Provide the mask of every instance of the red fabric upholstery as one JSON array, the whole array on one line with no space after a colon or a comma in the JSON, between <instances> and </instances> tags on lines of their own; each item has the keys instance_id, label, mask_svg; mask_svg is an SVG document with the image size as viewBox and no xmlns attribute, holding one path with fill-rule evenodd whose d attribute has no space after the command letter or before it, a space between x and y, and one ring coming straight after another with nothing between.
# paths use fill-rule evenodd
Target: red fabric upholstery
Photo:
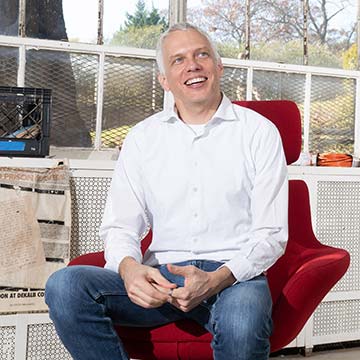
<instances>
[{"instance_id":1,"label":"red fabric upholstery","mask_svg":"<svg viewBox=\"0 0 360 360\"><path fill-rule=\"evenodd\" d=\"M299 110L297 106L293 101L285 100L265 100L263 101L235 101L232 103L254 110L272 121L278 129L281 136L284 150L287 162L288 165L298 160L301 150L301 119Z\"/></svg>"},{"instance_id":2,"label":"red fabric upholstery","mask_svg":"<svg viewBox=\"0 0 360 360\"><path fill-rule=\"evenodd\" d=\"M274 330L270 340L272 352L278 350L290 343L302 329L308 319L324 297L336 283L345 273L350 263L349 253L345 250L323 245L317 240L312 230L309 194L305 182L298 180L289 180L289 239L285 254L268 270L268 279L273 301L273 316Z\"/></svg>"},{"instance_id":3,"label":"red fabric upholstery","mask_svg":"<svg viewBox=\"0 0 360 360\"><path fill-rule=\"evenodd\" d=\"M350 262L350 255L344 250L323 245L316 238L312 229L309 196L306 184L300 180L290 180L289 185L289 241L285 253L268 272L268 278L273 301L273 315L274 331L271 339L271 351L277 351L289 343L295 338L317 306L323 298L346 271ZM210 345L212 336L195 322L185 320L155 328L140 328L118 327L117 331L131 357L145 360L164 359L168 360L177 359L201 360L212 359L212 351ZM237 102L262 114L275 123L279 130L283 143L288 164L292 163L298 159L301 147L301 126L300 115L295 103L288 101L259 101ZM87 265L104 266L105 262L103 252L98 252L81 256L71 261L69 265ZM151 241L151 231L142 242L143 252Z\"/></svg>"}]
</instances>

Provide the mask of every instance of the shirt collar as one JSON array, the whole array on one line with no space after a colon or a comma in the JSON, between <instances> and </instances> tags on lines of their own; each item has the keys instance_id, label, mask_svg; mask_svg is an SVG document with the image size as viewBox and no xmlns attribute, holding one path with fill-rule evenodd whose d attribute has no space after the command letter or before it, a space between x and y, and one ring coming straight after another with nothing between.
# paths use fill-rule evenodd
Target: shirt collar
<instances>
[{"instance_id":1,"label":"shirt collar","mask_svg":"<svg viewBox=\"0 0 360 360\"><path fill-rule=\"evenodd\" d=\"M208 123L215 121L233 121L238 119L234 112L233 105L227 96L223 94L222 100L217 110L213 116ZM164 122L172 122L177 120L181 121L177 113L175 105L163 110L159 119Z\"/></svg>"}]
</instances>

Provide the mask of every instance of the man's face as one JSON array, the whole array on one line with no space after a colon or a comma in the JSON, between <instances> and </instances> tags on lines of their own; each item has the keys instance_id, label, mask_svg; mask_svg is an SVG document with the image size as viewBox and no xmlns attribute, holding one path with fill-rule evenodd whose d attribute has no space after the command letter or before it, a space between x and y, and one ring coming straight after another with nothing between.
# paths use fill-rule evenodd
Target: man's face
<instances>
[{"instance_id":1,"label":"man's face","mask_svg":"<svg viewBox=\"0 0 360 360\"><path fill-rule=\"evenodd\" d=\"M163 45L163 51L164 73L159 75L159 80L164 90L172 92L177 105L189 106L203 103L211 106L213 102L219 101L220 91L220 79L223 72L223 67L220 61L217 61L208 41L206 38L195 30L191 29L183 31L175 31L169 34L165 39Z\"/></svg>"}]
</instances>

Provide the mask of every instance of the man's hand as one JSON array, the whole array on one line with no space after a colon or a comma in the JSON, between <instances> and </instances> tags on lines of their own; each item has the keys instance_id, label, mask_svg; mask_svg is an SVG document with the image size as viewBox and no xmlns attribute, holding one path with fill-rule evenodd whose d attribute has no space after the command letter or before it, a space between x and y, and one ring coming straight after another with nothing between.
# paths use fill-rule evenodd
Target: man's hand
<instances>
[{"instance_id":1,"label":"man's hand","mask_svg":"<svg viewBox=\"0 0 360 360\"><path fill-rule=\"evenodd\" d=\"M194 266L179 266L168 264L168 269L171 273L185 277L184 287L177 288L172 291L170 303L185 312L188 312L200 304L204 300L216 294L225 288L231 285L235 282L235 278L227 267L223 267L213 272L206 272L199 269Z\"/></svg>"},{"instance_id":2,"label":"man's hand","mask_svg":"<svg viewBox=\"0 0 360 360\"><path fill-rule=\"evenodd\" d=\"M170 299L170 289L174 289L177 285L172 283L165 279L157 269L145 265L139 264L133 257L126 257L121 262L119 266L119 273L124 282L129 298L136 304L145 308L155 308L161 306Z\"/></svg>"}]
</instances>

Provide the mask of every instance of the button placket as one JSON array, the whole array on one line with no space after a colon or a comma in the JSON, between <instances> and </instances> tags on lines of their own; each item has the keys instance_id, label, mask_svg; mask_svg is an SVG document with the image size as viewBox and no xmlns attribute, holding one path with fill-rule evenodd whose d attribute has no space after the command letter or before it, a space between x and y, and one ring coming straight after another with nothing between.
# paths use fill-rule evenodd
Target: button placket
<instances>
[{"instance_id":1,"label":"button placket","mask_svg":"<svg viewBox=\"0 0 360 360\"><path fill-rule=\"evenodd\" d=\"M200 137L195 137L192 144L192 160L191 165L190 192L190 200L189 204L190 206L189 213L190 217L189 219L190 225L190 229L191 251L195 253L198 247L200 231L199 221L200 205L200 178L199 157L198 153L199 153Z\"/></svg>"}]
</instances>

